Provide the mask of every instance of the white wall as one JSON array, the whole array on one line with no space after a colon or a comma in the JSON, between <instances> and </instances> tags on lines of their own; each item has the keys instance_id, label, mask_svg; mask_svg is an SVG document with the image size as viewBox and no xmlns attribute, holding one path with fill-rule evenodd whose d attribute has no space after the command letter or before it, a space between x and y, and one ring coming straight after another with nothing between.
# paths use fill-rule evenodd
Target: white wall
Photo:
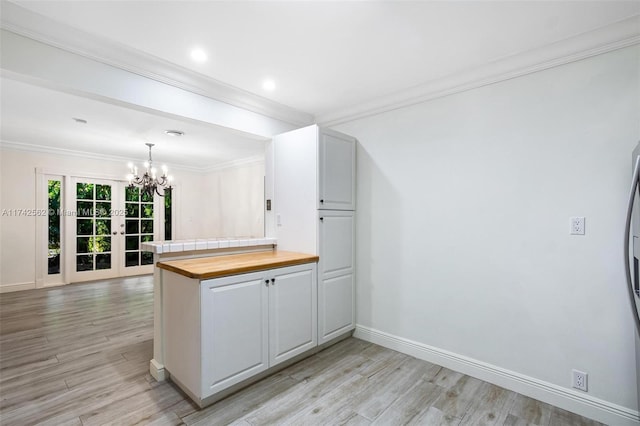
<instances>
[{"instance_id":1,"label":"white wall","mask_svg":"<svg viewBox=\"0 0 640 426\"><path fill-rule=\"evenodd\" d=\"M630 177L631 151L640 139L640 47L635 46L553 69L347 123L337 129L358 138L357 285L357 324L457 354L569 389L572 368L589 373L589 395L631 409L637 409L633 325L626 293L622 258L623 224ZM569 216L586 216L586 236L569 236Z\"/></svg>"},{"instance_id":2,"label":"white wall","mask_svg":"<svg viewBox=\"0 0 640 426\"><path fill-rule=\"evenodd\" d=\"M264 236L264 176L265 164L263 160L210 172L207 179L208 187L206 199L208 204L207 210L212 215L207 222L209 224L208 235L215 236Z\"/></svg>"},{"instance_id":3,"label":"white wall","mask_svg":"<svg viewBox=\"0 0 640 426\"><path fill-rule=\"evenodd\" d=\"M247 235L263 236L262 217L264 162L257 162L252 164L206 173L198 173L181 170L170 170L176 181L175 209L176 219L174 239L182 239ZM0 148L0 213L5 209L36 209L36 167L54 172L94 175L117 178L126 176L126 163L116 161L38 152L29 152ZM30 216L0 215L0 290L31 288L35 287L36 217Z\"/></svg>"}]
</instances>

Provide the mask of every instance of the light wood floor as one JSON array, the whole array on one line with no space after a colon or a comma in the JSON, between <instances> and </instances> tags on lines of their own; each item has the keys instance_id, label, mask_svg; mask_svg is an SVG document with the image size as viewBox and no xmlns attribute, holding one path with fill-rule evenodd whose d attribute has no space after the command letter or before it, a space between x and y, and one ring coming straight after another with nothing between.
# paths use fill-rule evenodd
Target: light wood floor
<instances>
[{"instance_id":1,"label":"light wood floor","mask_svg":"<svg viewBox=\"0 0 640 426\"><path fill-rule=\"evenodd\" d=\"M421 424L426 425L593 425L599 424L565 411L456 372L354 338L350 338L241 391L203 410L199 409L171 383L156 383L148 373L148 364L152 354L152 277L145 276L0 295L0 422L3 426L39 424L61 425L140 424L168 425L191 424L225 425L316 425L320 424L385 425Z\"/></svg>"}]
</instances>

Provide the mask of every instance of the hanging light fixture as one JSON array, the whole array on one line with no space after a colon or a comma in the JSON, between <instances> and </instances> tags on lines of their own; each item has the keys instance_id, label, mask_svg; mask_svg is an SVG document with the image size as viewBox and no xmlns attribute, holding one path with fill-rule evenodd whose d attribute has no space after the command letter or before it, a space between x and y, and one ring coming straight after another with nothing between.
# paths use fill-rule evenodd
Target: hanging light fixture
<instances>
[{"instance_id":1,"label":"hanging light fixture","mask_svg":"<svg viewBox=\"0 0 640 426\"><path fill-rule=\"evenodd\" d=\"M138 176L138 168L131 163L128 164L130 171L127 177L129 184L129 188L140 187L141 192L150 196L153 197L154 193L164 197L164 192L161 194L158 189L161 188L170 190L172 188L171 184L173 177L166 174L168 170L166 165L162 165L162 174L158 179L157 174L157 169L153 166L151 150L154 145L153 143L145 143L149 148L149 157L148 161L144 163L145 171L142 176Z\"/></svg>"}]
</instances>

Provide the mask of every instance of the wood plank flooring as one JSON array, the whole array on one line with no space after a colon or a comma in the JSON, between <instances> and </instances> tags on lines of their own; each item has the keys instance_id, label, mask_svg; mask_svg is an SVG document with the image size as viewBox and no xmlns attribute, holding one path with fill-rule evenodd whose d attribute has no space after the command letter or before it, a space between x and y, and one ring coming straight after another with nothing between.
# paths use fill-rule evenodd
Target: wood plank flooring
<instances>
[{"instance_id":1,"label":"wood plank flooring","mask_svg":"<svg viewBox=\"0 0 640 426\"><path fill-rule=\"evenodd\" d=\"M350 338L257 383L205 409L199 409L171 382L157 383L148 373L148 364L152 357L153 311L152 277L144 276L14 293L0 294L0 422L3 426L40 424L55 425L151 424L164 425L375 425L594 425L598 423L479 380L358 339Z\"/></svg>"}]
</instances>

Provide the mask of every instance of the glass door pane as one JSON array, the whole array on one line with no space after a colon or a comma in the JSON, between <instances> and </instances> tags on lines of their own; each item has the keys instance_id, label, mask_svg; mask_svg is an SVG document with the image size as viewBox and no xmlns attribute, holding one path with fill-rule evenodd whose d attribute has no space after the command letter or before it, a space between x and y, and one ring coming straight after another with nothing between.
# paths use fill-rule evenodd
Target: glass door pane
<instances>
[{"instance_id":1,"label":"glass door pane","mask_svg":"<svg viewBox=\"0 0 640 426\"><path fill-rule=\"evenodd\" d=\"M125 187L125 242L124 265L125 269L131 269L126 272L127 275L134 271L133 268L149 265L153 265L153 253L141 250L141 243L154 240L154 203L153 196L140 192L140 188L135 188ZM148 272L142 270L137 273L143 273Z\"/></svg>"},{"instance_id":2,"label":"glass door pane","mask_svg":"<svg viewBox=\"0 0 640 426\"><path fill-rule=\"evenodd\" d=\"M112 269L111 228L111 196L112 189L111 185L77 182L76 188L76 272Z\"/></svg>"},{"instance_id":3,"label":"glass door pane","mask_svg":"<svg viewBox=\"0 0 640 426\"><path fill-rule=\"evenodd\" d=\"M61 180L57 179L53 180L48 180L48 248L47 253L48 275L53 275L60 274L61 236L61 219L60 215L61 203Z\"/></svg>"},{"instance_id":4,"label":"glass door pane","mask_svg":"<svg viewBox=\"0 0 640 426\"><path fill-rule=\"evenodd\" d=\"M120 245L118 238L124 238L116 232L119 218L113 215L117 208L119 195L117 181L82 178L75 178L72 182L72 189L73 199L69 206L73 211L74 215L65 217L65 224L70 227L73 233L73 243L66 249L72 260L72 266L70 272L70 281L74 282L112 278L119 276L118 252Z\"/></svg>"}]
</instances>

